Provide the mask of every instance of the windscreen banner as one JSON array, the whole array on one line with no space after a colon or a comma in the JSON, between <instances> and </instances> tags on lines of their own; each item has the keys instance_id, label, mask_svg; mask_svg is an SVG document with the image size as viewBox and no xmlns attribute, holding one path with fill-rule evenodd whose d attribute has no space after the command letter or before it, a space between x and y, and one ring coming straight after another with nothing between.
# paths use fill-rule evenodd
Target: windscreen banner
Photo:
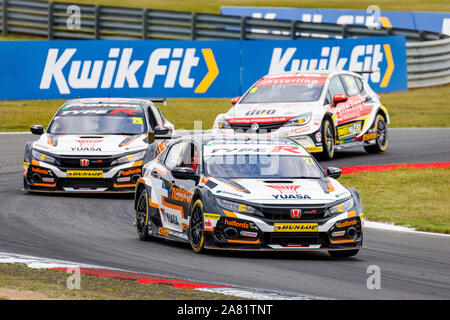
<instances>
[{"instance_id":1,"label":"windscreen banner","mask_svg":"<svg viewBox=\"0 0 450 320\"><path fill-rule=\"evenodd\" d=\"M305 22L328 23L346 25L363 25L372 28L398 28L428 31L450 35L450 12L418 12L412 11L408 12L402 11L386 11L382 10L378 11L379 8L375 6L369 6L367 10L324 9L304 8L261 7L221 6L221 14L225 15L244 16L257 18L274 19L297 20Z\"/></svg>"},{"instance_id":2,"label":"windscreen banner","mask_svg":"<svg viewBox=\"0 0 450 320\"><path fill-rule=\"evenodd\" d=\"M363 73L375 91L380 92L407 90L407 79L405 38L400 36L351 39L309 39L303 40L223 41L139 40L132 41L118 40L78 41L0 41L0 100L40 99L61 99L99 97L153 97L217 98L239 96L254 82L264 75L271 73L324 69L333 70L338 69L349 70Z\"/></svg>"}]
</instances>

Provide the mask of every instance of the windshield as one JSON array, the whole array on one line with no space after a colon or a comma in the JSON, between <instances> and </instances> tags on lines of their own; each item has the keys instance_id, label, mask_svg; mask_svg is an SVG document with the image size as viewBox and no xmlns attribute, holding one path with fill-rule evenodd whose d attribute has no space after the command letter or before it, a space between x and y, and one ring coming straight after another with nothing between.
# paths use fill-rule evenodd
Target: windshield
<instances>
[{"instance_id":1,"label":"windshield","mask_svg":"<svg viewBox=\"0 0 450 320\"><path fill-rule=\"evenodd\" d=\"M268 79L259 81L255 86L250 89L240 102L241 103L265 103L288 102L310 102L319 100L321 95L326 78L322 77L316 78L297 78L275 79Z\"/></svg>"},{"instance_id":2,"label":"windshield","mask_svg":"<svg viewBox=\"0 0 450 320\"><path fill-rule=\"evenodd\" d=\"M94 107L73 106L66 108L61 108L51 123L48 129L48 133L57 134L124 134L131 135L146 133L146 126L144 113L141 107Z\"/></svg>"},{"instance_id":3,"label":"windshield","mask_svg":"<svg viewBox=\"0 0 450 320\"><path fill-rule=\"evenodd\" d=\"M245 154L235 155L229 155L205 156L204 160L206 173L212 177L223 178L259 179L276 178L323 178L322 170L310 156L282 155L256 154Z\"/></svg>"}]
</instances>

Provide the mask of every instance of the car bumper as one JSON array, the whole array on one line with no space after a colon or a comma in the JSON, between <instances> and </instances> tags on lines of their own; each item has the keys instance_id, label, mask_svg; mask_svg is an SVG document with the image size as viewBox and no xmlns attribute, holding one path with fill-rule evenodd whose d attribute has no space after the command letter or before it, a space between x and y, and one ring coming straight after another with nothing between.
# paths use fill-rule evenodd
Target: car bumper
<instances>
[{"instance_id":1,"label":"car bumper","mask_svg":"<svg viewBox=\"0 0 450 320\"><path fill-rule=\"evenodd\" d=\"M353 210L328 219L299 221L270 221L235 213L233 217L214 215L205 214L205 248L233 250L290 251L317 251L348 250L361 248L363 243L363 220ZM283 232L279 226L287 227Z\"/></svg>"},{"instance_id":2,"label":"car bumper","mask_svg":"<svg viewBox=\"0 0 450 320\"><path fill-rule=\"evenodd\" d=\"M124 164L114 167L98 169L76 169L62 168L40 161L32 160L31 164L25 161L23 167L24 189L28 191L43 192L106 192L123 192L130 193L134 192L137 179L141 176L142 170L142 161Z\"/></svg>"}]
</instances>

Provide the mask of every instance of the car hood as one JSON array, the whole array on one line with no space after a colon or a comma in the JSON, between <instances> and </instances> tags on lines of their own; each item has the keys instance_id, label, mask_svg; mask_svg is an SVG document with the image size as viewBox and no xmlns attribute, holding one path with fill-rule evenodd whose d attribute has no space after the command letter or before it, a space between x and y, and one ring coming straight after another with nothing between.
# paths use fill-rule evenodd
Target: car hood
<instances>
[{"instance_id":1,"label":"car hood","mask_svg":"<svg viewBox=\"0 0 450 320\"><path fill-rule=\"evenodd\" d=\"M105 155L114 155L141 150L147 148L146 137L144 134L140 135L61 135L43 134L38 141L34 142L34 147L54 154L63 155L90 155L94 156Z\"/></svg>"},{"instance_id":2,"label":"car hood","mask_svg":"<svg viewBox=\"0 0 450 320\"><path fill-rule=\"evenodd\" d=\"M238 104L229 110L223 117L229 122L239 123L256 122L283 122L308 112L315 111L320 104L319 102L307 102L303 103L277 103L245 104Z\"/></svg>"},{"instance_id":3,"label":"car hood","mask_svg":"<svg viewBox=\"0 0 450 320\"><path fill-rule=\"evenodd\" d=\"M331 178L315 179L233 179L229 179L211 178L216 186L210 183L210 186L214 186L211 191L218 196L244 201L271 204L322 204L332 202L349 197L351 193L337 181Z\"/></svg>"}]
</instances>

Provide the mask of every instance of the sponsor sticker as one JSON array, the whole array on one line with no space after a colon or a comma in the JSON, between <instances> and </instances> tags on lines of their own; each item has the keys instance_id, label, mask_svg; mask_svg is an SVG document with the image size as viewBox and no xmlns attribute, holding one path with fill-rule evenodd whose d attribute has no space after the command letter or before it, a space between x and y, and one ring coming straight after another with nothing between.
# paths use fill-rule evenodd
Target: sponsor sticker
<instances>
[{"instance_id":1,"label":"sponsor sticker","mask_svg":"<svg viewBox=\"0 0 450 320\"><path fill-rule=\"evenodd\" d=\"M274 232L318 232L318 224L316 223L275 223L274 226Z\"/></svg>"},{"instance_id":2,"label":"sponsor sticker","mask_svg":"<svg viewBox=\"0 0 450 320\"><path fill-rule=\"evenodd\" d=\"M349 220L336 223L336 227L339 228L347 227L352 226L357 224L357 220L355 219L351 220Z\"/></svg>"},{"instance_id":3,"label":"sponsor sticker","mask_svg":"<svg viewBox=\"0 0 450 320\"><path fill-rule=\"evenodd\" d=\"M375 132L373 133L364 134L363 136L363 140L371 140L376 138L376 133Z\"/></svg>"},{"instance_id":4,"label":"sponsor sticker","mask_svg":"<svg viewBox=\"0 0 450 320\"><path fill-rule=\"evenodd\" d=\"M220 214L214 214L208 213L204 213L204 218L206 219L219 220L221 216Z\"/></svg>"},{"instance_id":5,"label":"sponsor sticker","mask_svg":"<svg viewBox=\"0 0 450 320\"><path fill-rule=\"evenodd\" d=\"M66 173L66 177L69 178L102 178L103 176L103 171L98 171L88 170L90 171L84 170L86 171L80 170L68 170Z\"/></svg>"},{"instance_id":6,"label":"sponsor sticker","mask_svg":"<svg viewBox=\"0 0 450 320\"><path fill-rule=\"evenodd\" d=\"M170 230L165 228L160 227L159 230L158 229L160 235L163 236L169 236L169 234Z\"/></svg>"}]
</instances>

